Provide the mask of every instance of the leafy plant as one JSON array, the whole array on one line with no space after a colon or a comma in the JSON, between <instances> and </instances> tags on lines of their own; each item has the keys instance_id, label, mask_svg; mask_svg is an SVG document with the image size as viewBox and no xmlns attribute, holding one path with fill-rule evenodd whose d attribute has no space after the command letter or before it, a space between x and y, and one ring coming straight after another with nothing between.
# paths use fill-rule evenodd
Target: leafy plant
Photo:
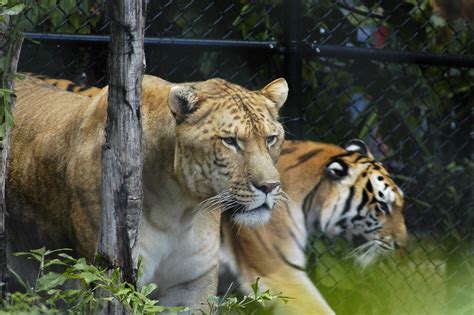
<instances>
[{"instance_id":1,"label":"leafy plant","mask_svg":"<svg viewBox=\"0 0 474 315\"><path fill-rule=\"evenodd\" d=\"M5 137L7 128L11 128L14 124L10 106L14 93L15 92L8 88L8 83L11 79L20 78L17 74L11 72L11 64L15 47L14 43L19 35L18 26L18 15L24 10L25 6L17 1L13 0L0 0L0 24L4 24L7 30L3 34L8 34L8 38L4 39L6 42L3 48L2 54L0 57L0 71L2 78L0 89L0 139Z\"/></svg>"},{"instance_id":2,"label":"leafy plant","mask_svg":"<svg viewBox=\"0 0 474 315\"><path fill-rule=\"evenodd\" d=\"M20 20L20 29L31 31L85 34L89 34L98 27L104 12L103 8L104 4L103 0L96 1L90 0L44 0L40 1L25 0L21 1L26 5L26 9L24 13L24 19Z\"/></svg>"},{"instance_id":3,"label":"leafy plant","mask_svg":"<svg viewBox=\"0 0 474 315\"><path fill-rule=\"evenodd\" d=\"M33 283L29 283L10 268L10 273L23 288L25 292L7 292L5 297L0 303L0 314L17 314L21 313L36 314L99 314L107 301L114 299L118 300L130 314L153 314L160 313L173 314L189 310L185 307L166 307L159 305L157 300L153 300L149 296L158 286L154 284L149 284L137 289L133 284L119 281L119 269L114 269L110 275L107 269L90 264L83 258L76 259L66 253L71 249L48 250L44 248L14 254L18 256L23 256L27 259L35 261L38 265L37 275ZM253 313L259 308L266 306L267 302L278 300L287 303L290 298L285 296L281 293L273 294L268 290L260 292L258 279L251 286L252 292L239 298L225 295L225 297L209 296L207 310L198 310L201 314L206 315L225 314L223 315ZM106 297L97 296L98 288L110 294Z\"/></svg>"},{"instance_id":4,"label":"leafy plant","mask_svg":"<svg viewBox=\"0 0 474 315\"><path fill-rule=\"evenodd\" d=\"M90 264L83 258L77 259L67 254L68 249L48 250L41 248L27 252L16 253L17 256L24 256L28 259L36 261L39 265L37 276L34 283L28 283L11 269L9 270L17 280L24 287L25 293L19 292L8 293L2 303L0 312L14 314L25 312L33 314L45 313L52 314L80 314L85 313L97 315L104 306L106 301L116 299L132 314L153 314L165 311L173 313L184 310L184 307L165 307L158 305L158 301L153 300L148 297L156 288L155 284L146 285L139 289L129 283L119 281L119 269L114 269L109 277L107 270ZM94 293L100 288L109 293L109 297L99 297Z\"/></svg>"},{"instance_id":5,"label":"leafy plant","mask_svg":"<svg viewBox=\"0 0 474 315\"><path fill-rule=\"evenodd\" d=\"M0 0L0 23L4 22L6 16L12 16L20 14L24 9L25 5L17 1L11 0Z\"/></svg>"},{"instance_id":6,"label":"leafy plant","mask_svg":"<svg viewBox=\"0 0 474 315\"><path fill-rule=\"evenodd\" d=\"M286 304L292 297L285 296L281 293L276 294L272 293L268 290L261 292L259 288L259 283L260 278L257 278L255 282L251 284L252 291L249 295L245 295L239 298L233 296L227 297L228 292L221 298L214 296L209 296L208 301L209 313L201 312L204 314L221 314L225 315L236 314L254 314L258 309L267 306L267 302L276 301L282 302Z\"/></svg>"}]
</instances>

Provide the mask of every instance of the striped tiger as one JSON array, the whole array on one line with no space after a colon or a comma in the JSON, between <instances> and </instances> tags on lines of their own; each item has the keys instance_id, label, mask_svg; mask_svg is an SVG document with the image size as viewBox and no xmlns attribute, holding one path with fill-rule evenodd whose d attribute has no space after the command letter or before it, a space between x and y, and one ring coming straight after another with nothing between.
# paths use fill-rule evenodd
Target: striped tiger
<instances>
[{"instance_id":1,"label":"striped tiger","mask_svg":"<svg viewBox=\"0 0 474 315\"><path fill-rule=\"evenodd\" d=\"M229 287L229 275L235 277L242 288L248 288L257 277L261 278L260 284L266 289L295 298L288 303L275 305L276 314L330 314L334 313L306 274L305 267L305 249L309 235L318 227L328 237L343 236L349 240L362 239L366 242L355 250L356 261L363 265L369 265L379 254L388 253L406 242L407 234L403 213L403 194L382 165L374 160L366 145L361 140L352 140L343 148L335 145L306 141L285 141L277 167L281 175L282 187L289 197L287 202L272 214L271 222L256 228L243 227L230 222L231 214L224 214L221 229L222 236L220 252L220 288Z\"/></svg>"}]
</instances>

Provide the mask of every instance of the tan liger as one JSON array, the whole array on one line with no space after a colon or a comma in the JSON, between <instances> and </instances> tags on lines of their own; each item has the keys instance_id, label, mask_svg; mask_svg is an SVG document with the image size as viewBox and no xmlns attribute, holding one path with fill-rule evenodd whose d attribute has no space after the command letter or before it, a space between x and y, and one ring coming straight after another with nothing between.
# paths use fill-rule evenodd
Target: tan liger
<instances>
[{"instance_id":1,"label":"tan liger","mask_svg":"<svg viewBox=\"0 0 474 315\"><path fill-rule=\"evenodd\" d=\"M221 279L230 279L234 276L242 289L250 288L250 284L258 277L263 288L275 293L281 292L286 296L294 298L286 304L278 303L275 307L275 314L335 314L305 272L305 249L309 235L316 227L329 236L344 236L349 239L360 237L366 242L354 251L355 259L362 265L370 264L379 254L387 253L406 242L407 234L403 213L403 194L382 165L374 160L363 142L359 140L353 140L343 148L335 145L305 141L286 141L277 167L281 175L283 189L288 195L288 202L275 210L269 223L251 228L230 222L225 212L223 216L223 241L220 252L221 258ZM220 285L224 290L230 285L229 281Z\"/></svg>"},{"instance_id":2,"label":"tan liger","mask_svg":"<svg viewBox=\"0 0 474 315\"><path fill-rule=\"evenodd\" d=\"M215 294L217 282L220 213L217 209L232 209L235 222L252 225L262 224L269 220L272 209L281 199L280 178L275 166L283 141L283 129L278 120L278 111L287 98L288 88L285 79L277 79L259 91L251 91L220 79L212 79L201 82L174 84L152 76L145 76L143 81L142 112L144 155L143 185L144 191L144 204L139 233L139 252L143 260L143 275L140 283L156 282L159 286L154 296L164 305L186 305L198 310L210 294ZM13 131L8 188L10 252L22 251L43 246L51 249L66 247L73 248L76 255L92 259L97 243L100 215L101 169L101 147L104 142L104 128L107 104L107 87L91 98L58 89L37 79L29 78L17 83L17 102L14 112L16 125ZM11 267L21 274L29 273L31 266L12 256Z\"/></svg>"}]
</instances>

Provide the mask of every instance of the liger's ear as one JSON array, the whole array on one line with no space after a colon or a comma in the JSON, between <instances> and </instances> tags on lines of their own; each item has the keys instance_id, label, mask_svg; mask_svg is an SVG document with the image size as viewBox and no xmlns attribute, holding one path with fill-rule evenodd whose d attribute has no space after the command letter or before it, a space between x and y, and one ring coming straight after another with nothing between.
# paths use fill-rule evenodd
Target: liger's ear
<instances>
[{"instance_id":1,"label":"liger's ear","mask_svg":"<svg viewBox=\"0 0 474 315\"><path fill-rule=\"evenodd\" d=\"M365 155L371 158L373 158L373 156L369 150L368 146L361 140L359 139L353 139L346 143L346 144L344 148L348 151L351 152L358 152L363 155Z\"/></svg>"},{"instance_id":2,"label":"liger's ear","mask_svg":"<svg viewBox=\"0 0 474 315\"><path fill-rule=\"evenodd\" d=\"M262 94L272 101L275 105L276 109L278 110L282 107L286 100L288 96L288 92L289 90L287 82L284 78L280 78L273 81L267 85L261 90Z\"/></svg>"},{"instance_id":3,"label":"liger's ear","mask_svg":"<svg viewBox=\"0 0 474 315\"><path fill-rule=\"evenodd\" d=\"M168 98L168 105L175 118L178 122L182 121L187 115L195 110L199 101L199 97L195 90L188 86L180 86L176 85L178 86L173 86L170 90Z\"/></svg>"}]
</instances>

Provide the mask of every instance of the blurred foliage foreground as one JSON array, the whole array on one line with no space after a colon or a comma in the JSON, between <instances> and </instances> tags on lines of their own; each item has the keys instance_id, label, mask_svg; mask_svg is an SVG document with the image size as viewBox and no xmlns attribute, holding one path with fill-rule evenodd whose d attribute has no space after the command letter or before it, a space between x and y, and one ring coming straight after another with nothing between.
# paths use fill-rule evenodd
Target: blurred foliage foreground
<instances>
[{"instance_id":1,"label":"blurred foliage foreground","mask_svg":"<svg viewBox=\"0 0 474 315\"><path fill-rule=\"evenodd\" d=\"M13 270L9 269L10 274L23 288L22 292L7 292L5 297L0 301L0 314L97 314L101 314L106 302L114 299L118 300L129 314L135 315L164 313L169 315L176 314L187 314L188 308L184 307L165 307L159 305L159 301L150 298L150 294L157 288L157 284L149 284L137 289L133 284L119 281L119 269L114 269L110 276L106 268L88 264L84 258L77 259L67 254L69 249L46 250L45 247L28 252L22 252L14 254L36 262L38 266L37 276L34 283L28 283ZM251 286L251 294L237 297L226 295L222 297L212 296L208 297L207 305L203 305L202 309L196 310L196 314L207 315L249 314L262 310L269 301L279 301L286 304L291 299L281 294L274 294L267 291L262 292L259 288L258 279ZM97 295L98 288L108 293L107 297Z\"/></svg>"}]
</instances>

